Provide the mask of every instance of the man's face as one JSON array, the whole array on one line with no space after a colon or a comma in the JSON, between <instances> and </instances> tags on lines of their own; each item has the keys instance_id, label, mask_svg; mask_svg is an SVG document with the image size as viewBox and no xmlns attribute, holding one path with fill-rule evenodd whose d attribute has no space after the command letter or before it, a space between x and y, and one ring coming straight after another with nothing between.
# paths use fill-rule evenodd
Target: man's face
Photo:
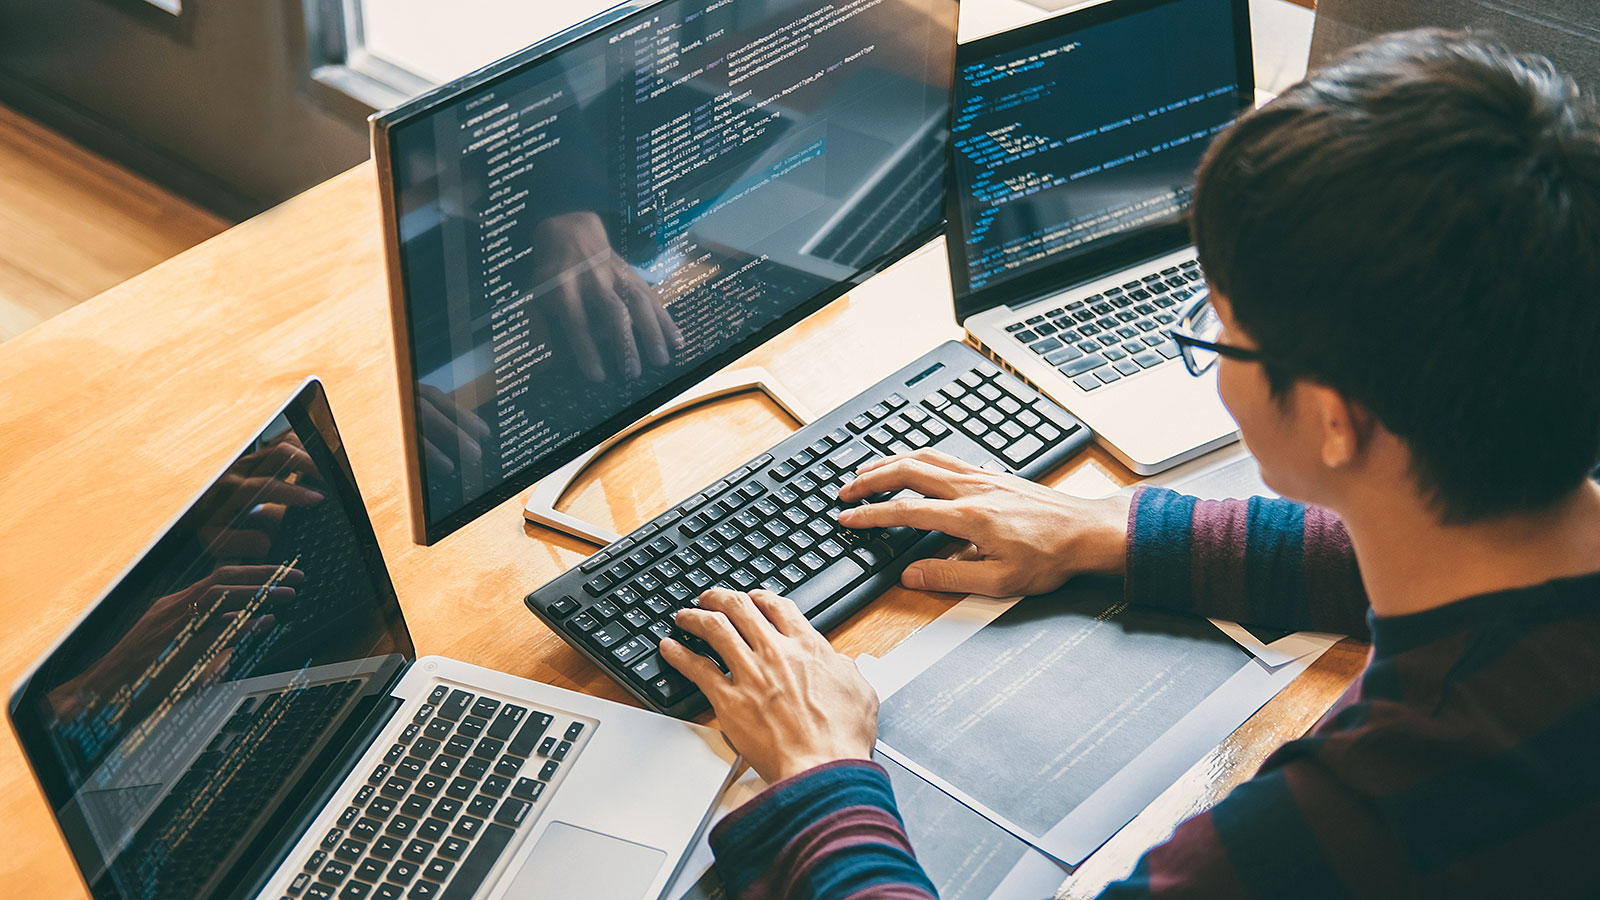
<instances>
[{"instance_id":1,"label":"man's face","mask_svg":"<svg viewBox=\"0 0 1600 900\"><path fill-rule=\"evenodd\" d=\"M1258 461L1263 482L1283 496L1317 503L1316 473L1320 457L1320 432L1312 404L1297 402L1298 385L1292 386L1284 396L1274 398L1262 364L1221 357L1218 362L1218 389L1222 400L1239 424L1241 439ZM1220 342L1247 349L1259 349L1254 339L1238 327L1232 315L1231 302L1213 288L1213 304L1223 325Z\"/></svg>"}]
</instances>

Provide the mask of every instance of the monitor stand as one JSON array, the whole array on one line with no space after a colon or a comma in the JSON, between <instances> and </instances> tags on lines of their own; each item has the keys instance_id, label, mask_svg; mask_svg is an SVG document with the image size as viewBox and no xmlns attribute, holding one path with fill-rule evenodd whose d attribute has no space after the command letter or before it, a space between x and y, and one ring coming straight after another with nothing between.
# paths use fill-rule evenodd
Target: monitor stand
<instances>
[{"instance_id":1,"label":"monitor stand","mask_svg":"<svg viewBox=\"0 0 1600 900\"><path fill-rule=\"evenodd\" d=\"M526 520L602 546L618 540L621 536L610 530L558 510L554 506L576 479L599 455L617 443L668 417L713 400L750 391L761 391L803 427L815 418L810 411L763 367L748 367L717 373L553 472L536 484L526 500L524 515Z\"/></svg>"}]
</instances>

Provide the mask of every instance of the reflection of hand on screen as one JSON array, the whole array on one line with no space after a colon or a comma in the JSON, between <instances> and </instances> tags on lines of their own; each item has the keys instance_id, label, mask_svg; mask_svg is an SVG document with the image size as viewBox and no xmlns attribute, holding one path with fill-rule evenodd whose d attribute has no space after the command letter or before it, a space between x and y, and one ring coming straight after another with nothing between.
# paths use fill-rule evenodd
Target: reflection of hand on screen
<instances>
[{"instance_id":1,"label":"reflection of hand on screen","mask_svg":"<svg viewBox=\"0 0 1600 900\"><path fill-rule=\"evenodd\" d=\"M107 652L97 657L92 666L50 693L51 704L58 716L65 718L77 711L81 687L131 684L144 674L134 667L148 665L148 647L172 644L186 625L198 619L198 628L177 645L161 667L166 681L177 681L197 662L226 627L236 626L230 646L251 630L273 626L273 609L293 601L305 574L300 570L272 565L219 565L202 580L155 600L146 611ZM228 657L221 653L213 664L224 664ZM237 618L248 613L249 619L241 624Z\"/></svg>"},{"instance_id":2,"label":"reflection of hand on screen","mask_svg":"<svg viewBox=\"0 0 1600 900\"><path fill-rule=\"evenodd\" d=\"M578 367L591 382L607 380L607 362L626 378L637 377L641 372L641 354L653 366L667 366L671 361L670 351L684 347L683 336L657 294L613 249L601 219L593 212L579 211L549 217L534 226L533 246L538 258L535 280L541 312L564 332Z\"/></svg>"},{"instance_id":3,"label":"reflection of hand on screen","mask_svg":"<svg viewBox=\"0 0 1600 900\"><path fill-rule=\"evenodd\" d=\"M476 468L482 460L482 445L490 436L490 429L484 421L468 409L458 404L445 392L431 385L418 384L418 408L425 452L429 466L443 475L455 474L457 468L455 460L459 459L470 468Z\"/></svg>"},{"instance_id":4,"label":"reflection of hand on screen","mask_svg":"<svg viewBox=\"0 0 1600 900\"><path fill-rule=\"evenodd\" d=\"M310 486L321 479L310 457L292 433L270 445L240 458L198 502L197 508L205 520L197 529L214 559L249 560L260 559L270 551L272 538L288 506L309 507L324 501L324 495Z\"/></svg>"}]
</instances>

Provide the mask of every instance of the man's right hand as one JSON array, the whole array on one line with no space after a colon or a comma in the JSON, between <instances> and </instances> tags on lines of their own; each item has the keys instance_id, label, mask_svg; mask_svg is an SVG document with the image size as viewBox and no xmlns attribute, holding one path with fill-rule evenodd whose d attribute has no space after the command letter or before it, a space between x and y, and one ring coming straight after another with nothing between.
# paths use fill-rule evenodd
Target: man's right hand
<instances>
[{"instance_id":1,"label":"man's right hand","mask_svg":"<svg viewBox=\"0 0 1600 900\"><path fill-rule=\"evenodd\" d=\"M905 568L901 582L909 588L1004 597L1050 592L1078 573L1123 574L1130 498L1081 499L1009 474L993 473L936 450L921 450L863 465L856 479L840 488L840 499L852 503L876 494L913 490L922 498L899 498L840 511L839 524L857 529L905 526L941 532L970 542L970 546L954 558L921 560Z\"/></svg>"}]
</instances>

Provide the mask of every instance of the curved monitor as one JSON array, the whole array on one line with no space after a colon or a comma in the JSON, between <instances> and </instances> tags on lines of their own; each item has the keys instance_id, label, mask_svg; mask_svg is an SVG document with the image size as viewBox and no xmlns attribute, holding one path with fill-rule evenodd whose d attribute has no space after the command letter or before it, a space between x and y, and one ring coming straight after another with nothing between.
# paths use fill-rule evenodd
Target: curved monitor
<instances>
[{"instance_id":1,"label":"curved monitor","mask_svg":"<svg viewBox=\"0 0 1600 900\"><path fill-rule=\"evenodd\" d=\"M621 7L373 119L374 154L379 166L416 541L430 544L540 479L932 237L942 225L943 175L955 47L956 0L667 0Z\"/></svg>"}]
</instances>

